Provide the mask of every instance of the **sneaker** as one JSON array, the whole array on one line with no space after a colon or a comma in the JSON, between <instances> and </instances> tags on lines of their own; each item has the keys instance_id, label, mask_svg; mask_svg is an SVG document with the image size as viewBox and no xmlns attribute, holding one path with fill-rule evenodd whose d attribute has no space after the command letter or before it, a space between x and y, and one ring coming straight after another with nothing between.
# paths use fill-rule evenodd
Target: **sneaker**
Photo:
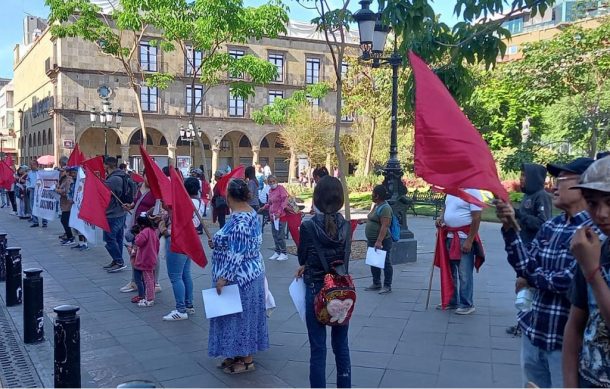
<instances>
[{"instance_id":1,"label":"sneaker","mask_svg":"<svg viewBox=\"0 0 610 389\"><path fill-rule=\"evenodd\" d=\"M150 301L146 300L147 299L143 299L139 301L137 306L140 307L150 307L154 305L154 300Z\"/></svg>"},{"instance_id":2,"label":"sneaker","mask_svg":"<svg viewBox=\"0 0 610 389\"><path fill-rule=\"evenodd\" d=\"M16 216L16 212L12 211L9 213L9 215Z\"/></svg>"},{"instance_id":3,"label":"sneaker","mask_svg":"<svg viewBox=\"0 0 610 389\"><path fill-rule=\"evenodd\" d=\"M112 262L102 267L105 269L107 269L111 268L116 265L116 262L113 260Z\"/></svg>"},{"instance_id":4,"label":"sneaker","mask_svg":"<svg viewBox=\"0 0 610 389\"><path fill-rule=\"evenodd\" d=\"M457 308L455 312L456 314L461 315L467 315L471 314L475 312L475 307L469 307L467 308Z\"/></svg>"},{"instance_id":5,"label":"sneaker","mask_svg":"<svg viewBox=\"0 0 610 389\"><path fill-rule=\"evenodd\" d=\"M145 299L143 298L138 295L137 295L131 298L131 300L132 303L138 303L143 300Z\"/></svg>"},{"instance_id":6,"label":"sneaker","mask_svg":"<svg viewBox=\"0 0 610 389\"><path fill-rule=\"evenodd\" d=\"M364 290L367 291L377 291L381 290L381 285L377 284L371 284L371 285L365 288Z\"/></svg>"},{"instance_id":7,"label":"sneaker","mask_svg":"<svg viewBox=\"0 0 610 389\"><path fill-rule=\"evenodd\" d=\"M33 223L35 224L30 225L30 228L34 228L39 227L39 224L37 223Z\"/></svg>"},{"instance_id":8,"label":"sneaker","mask_svg":"<svg viewBox=\"0 0 610 389\"><path fill-rule=\"evenodd\" d=\"M120 288L120 292L123 293L129 293L137 290L135 283L131 282Z\"/></svg>"},{"instance_id":9,"label":"sneaker","mask_svg":"<svg viewBox=\"0 0 610 389\"><path fill-rule=\"evenodd\" d=\"M61 240L63 240L67 239L67 235L65 234L61 234L63 235L60 235L57 237Z\"/></svg>"},{"instance_id":10,"label":"sneaker","mask_svg":"<svg viewBox=\"0 0 610 389\"><path fill-rule=\"evenodd\" d=\"M267 259L272 260L276 260L280 255L280 254L276 252L277 253L275 253L270 257Z\"/></svg>"},{"instance_id":11,"label":"sneaker","mask_svg":"<svg viewBox=\"0 0 610 389\"><path fill-rule=\"evenodd\" d=\"M108 269L107 268L108 273L115 273L120 271L126 268L126 265L124 264L116 264L115 262L115 265Z\"/></svg>"},{"instance_id":12,"label":"sneaker","mask_svg":"<svg viewBox=\"0 0 610 389\"><path fill-rule=\"evenodd\" d=\"M172 321L187 320L188 318L188 313L182 313L176 310L172 310L168 315L163 316L163 320L166 321Z\"/></svg>"},{"instance_id":13,"label":"sneaker","mask_svg":"<svg viewBox=\"0 0 610 389\"><path fill-rule=\"evenodd\" d=\"M288 256L285 253L281 253L276 259L278 261L284 261L288 260Z\"/></svg>"},{"instance_id":14,"label":"sneaker","mask_svg":"<svg viewBox=\"0 0 610 389\"><path fill-rule=\"evenodd\" d=\"M64 246L68 246L74 244L74 239L67 239L62 241L61 240L61 245Z\"/></svg>"},{"instance_id":15,"label":"sneaker","mask_svg":"<svg viewBox=\"0 0 610 389\"><path fill-rule=\"evenodd\" d=\"M156 283L155 286L155 293L163 292L162 291L162 286L161 288L160 284Z\"/></svg>"},{"instance_id":16,"label":"sneaker","mask_svg":"<svg viewBox=\"0 0 610 389\"><path fill-rule=\"evenodd\" d=\"M89 250L89 246L85 244L86 245L80 245L79 247L79 251L87 251Z\"/></svg>"},{"instance_id":17,"label":"sneaker","mask_svg":"<svg viewBox=\"0 0 610 389\"><path fill-rule=\"evenodd\" d=\"M195 310L194 307L187 307L186 310L187 314L191 315L195 314Z\"/></svg>"},{"instance_id":18,"label":"sneaker","mask_svg":"<svg viewBox=\"0 0 610 389\"><path fill-rule=\"evenodd\" d=\"M378 293L378 294L383 295L391 293L392 291L391 287L386 287L384 286Z\"/></svg>"},{"instance_id":19,"label":"sneaker","mask_svg":"<svg viewBox=\"0 0 610 389\"><path fill-rule=\"evenodd\" d=\"M457 309L457 306L453 305L447 305L446 310L453 310ZM437 310L442 310L443 308L442 309L442 304L438 304L436 307Z\"/></svg>"}]
</instances>

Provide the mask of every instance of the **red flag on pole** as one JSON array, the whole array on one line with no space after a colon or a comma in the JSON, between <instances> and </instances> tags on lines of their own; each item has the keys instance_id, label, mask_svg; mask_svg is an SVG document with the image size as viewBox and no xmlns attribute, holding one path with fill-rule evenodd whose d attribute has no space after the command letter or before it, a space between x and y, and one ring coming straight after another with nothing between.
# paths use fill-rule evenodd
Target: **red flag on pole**
<instances>
[{"instance_id":1,"label":"red flag on pole","mask_svg":"<svg viewBox=\"0 0 610 389\"><path fill-rule=\"evenodd\" d=\"M302 222L302 216L301 211L297 213L288 213L279 220L287 223L288 230L293 240L298 247L300 243L300 234L299 229ZM272 228L274 228L273 223L272 224Z\"/></svg>"},{"instance_id":2,"label":"red flag on pole","mask_svg":"<svg viewBox=\"0 0 610 389\"><path fill-rule=\"evenodd\" d=\"M507 192L501 184L496 168L495 162L487 145L479 133L461 110L441 80L430 70L425 62L411 51L409 57L415 80L416 95L415 102L415 173L429 183L443 189L447 189L456 194L464 193L460 188L486 189L506 202L509 201ZM467 198L459 197L468 202Z\"/></svg>"},{"instance_id":3,"label":"red flag on pole","mask_svg":"<svg viewBox=\"0 0 610 389\"><path fill-rule=\"evenodd\" d=\"M67 162L67 166L71 167L76 166L81 166L85 159L84 155L80 150L78 143L77 142Z\"/></svg>"},{"instance_id":4,"label":"red flag on pole","mask_svg":"<svg viewBox=\"0 0 610 389\"><path fill-rule=\"evenodd\" d=\"M148 183L148 185L156 199L162 199L167 206L172 206L172 190L170 181L157 164L152 159L145 149L140 144L140 150ZM173 170L170 166L170 171Z\"/></svg>"},{"instance_id":5,"label":"red flag on pole","mask_svg":"<svg viewBox=\"0 0 610 389\"><path fill-rule=\"evenodd\" d=\"M134 182L139 183L143 183L144 181L144 177L134 172L133 171L130 175L130 176Z\"/></svg>"},{"instance_id":6,"label":"red flag on pole","mask_svg":"<svg viewBox=\"0 0 610 389\"><path fill-rule=\"evenodd\" d=\"M9 168L13 169L14 163L13 159L11 155L7 155L5 159L6 164L10 167Z\"/></svg>"},{"instance_id":7,"label":"red flag on pole","mask_svg":"<svg viewBox=\"0 0 610 389\"><path fill-rule=\"evenodd\" d=\"M104 166L104 156L96 156L98 157L91 158L82 162L82 167L87 168L93 173L103 180L107 179Z\"/></svg>"},{"instance_id":8,"label":"red flag on pole","mask_svg":"<svg viewBox=\"0 0 610 389\"><path fill-rule=\"evenodd\" d=\"M7 190L10 190L14 181L14 172L11 167L11 166L6 163L6 161L0 161L0 188Z\"/></svg>"},{"instance_id":9,"label":"red flag on pole","mask_svg":"<svg viewBox=\"0 0 610 389\"><path fill-rule=\"evenodd\" d=\"M228 185L229 181L234 178L239 178L243 179L245 176L245 168L242 164L228 173L223 176L217 181L216 185L219 185L219 195L226 197L226 192Z\"/></svg>"},{"instance_id":10,"label":"red flag on pole","mask_svg":"<svg viewBox=\"0 0 610 389\"><path fill-rule=\"evenodd\" d=\"M102 180L97 178L94 173L88 167L84 167L86 177L85 181L82 204L78 216L82 220L87 222L109 232L110 230L106 214L106 210L111 200L111 194L110 189L106 186Z\"/></svg>"},{"instance_id":11,"label":"red flag on pole","mask_svg":"<svg viewBox=\"0 0 610 389\"><path fill-rule=\"evenodd\" d=\"M195 209L191 199L186 190L180 177L174 168L170 166L171 188L173 203L172 210L171 241L170 248L172 252L184 254L190 258L198 265L203 268L207 265L207 259L201 241L193 223Z\"/></svg>"}]
</instances>

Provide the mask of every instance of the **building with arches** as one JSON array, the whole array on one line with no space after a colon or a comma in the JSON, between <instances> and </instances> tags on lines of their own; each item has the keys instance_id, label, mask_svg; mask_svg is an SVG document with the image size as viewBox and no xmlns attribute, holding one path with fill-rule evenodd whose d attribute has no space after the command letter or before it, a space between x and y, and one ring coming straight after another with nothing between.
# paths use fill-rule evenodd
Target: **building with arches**
<instances>
[{"instance_id":1,"label":"building with arches","mask_svg":"<svg viewBox=\"0 0 610 389\"><path fill-rule=\"evenodd\" d=\"M213 86L198 102L193 131L199 131L203 145L195 139L181 136L180 129L187 127L192 98L202 95L205 85L196 85L192 92L187 63L181 51L167 52L148 44L148 38L156 39L154 32L144 39L139 50L139 59L151 73L160 69L175 76L175 81L165 90L142 87L139 92L147 133L147 150L161 166L173 158L177 165L205 166L208 177L214 170L245 164L266 163L282 181L296 176L296 155L279 141L279 127L271 125L256 125L250 115L278 97L288 97L295 91L315 82L334 83L334 71L330 54L321 34L311 24L290 21L285 36L274 39L265 38L240 45L227 45L223 48L232 55L252 54L270 61L278 67L279 77L272 84L255 86L255 95L245 101L232 96L227 85ZM142 139L134 91L128 87L127 77L118 61L101 54L96 45L76 38L53 38L48 27L37 33L30 43L17 45L14 50L14 72L16 123L20 160L24 161L46 154L54 155L56 159L69 154L77 142L86 156L103 155L105 151L136 169L140 168L139 145ZM105 127L98 118L104 100L114 111L121 110L122 119L119 128ZM332 91L323 100L312 102L333 114L337 95ZM356 32L352 37L356 50L358 40Z\"/></svg>"}]
</instances>

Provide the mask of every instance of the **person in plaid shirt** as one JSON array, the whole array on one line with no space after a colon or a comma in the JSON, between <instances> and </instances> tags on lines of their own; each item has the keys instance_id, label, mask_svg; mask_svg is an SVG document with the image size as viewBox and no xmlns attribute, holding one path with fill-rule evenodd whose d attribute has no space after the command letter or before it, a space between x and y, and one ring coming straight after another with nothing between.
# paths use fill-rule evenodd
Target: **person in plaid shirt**
<instances>
[{"instance_id":1,"label":"person in plaid shirt","mask_svg":"<svg viewBox=\"0 0 610 389\"><path fill-rule=\"evenodd\" d=\"M535 288L531 311L518 313L518 321L523 333L521 356L524 385L530 382L541 388L563 387L561 356L564 328L569 314L570 304L567 294L570 288L577 264L570 250L570 241L577 229L582 226L589 226L593 223L586 209L586 203L580 191L569 188L577 184L580 176L594 161L589 158L579 158L565 165L547 164L547 170L553 178L553 205L562 210L562 214L544 223L529 247L524 243L513 227L514 210L511 205L498 201L496 212L503 225L502 230L509 264L525 279L530 287Z\"/></svg>"}]
</instances>

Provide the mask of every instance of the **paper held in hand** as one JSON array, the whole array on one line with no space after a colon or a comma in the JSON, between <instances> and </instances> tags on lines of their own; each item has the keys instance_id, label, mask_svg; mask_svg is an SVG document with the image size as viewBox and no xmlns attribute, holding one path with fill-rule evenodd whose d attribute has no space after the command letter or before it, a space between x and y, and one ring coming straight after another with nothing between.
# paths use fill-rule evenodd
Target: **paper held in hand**
<instances>
[{"instance_id":1,"label":"paper held in hand","mask_svg":"<svg viewBox=\"0 0 610 389\"><path fill-rule=\"evenodd\" d=\"M384 269L385 265L386 251L380 249L376 249L373 247L368 247L365 263L368 265L380 268L380 269Z\"/></svg>"},{"instance_id":2,"label":"paper held in hand","mask_svg":"<svg viewBox=\"0 0 610 389\"><path fill-rule=\"evenodd\" d=\"M238 285L234 284L223 287L220 295L217 294L216 288L206 289L202 290L203 299L206 316L207 319L237 313L243 312Z\"/></svg>"},{"instance_id":3,"label":"paper held in hand","mask_svg":"<svg viewBox=\"0 0 610 389\"><path fill-rule=\"evenodd\" d=\"M302 278L295 278L289 287L289 293L295 306L299 315L303 322L305 322L305 301L306 287L304 282Z\"/></svg>"}]
</instances>

